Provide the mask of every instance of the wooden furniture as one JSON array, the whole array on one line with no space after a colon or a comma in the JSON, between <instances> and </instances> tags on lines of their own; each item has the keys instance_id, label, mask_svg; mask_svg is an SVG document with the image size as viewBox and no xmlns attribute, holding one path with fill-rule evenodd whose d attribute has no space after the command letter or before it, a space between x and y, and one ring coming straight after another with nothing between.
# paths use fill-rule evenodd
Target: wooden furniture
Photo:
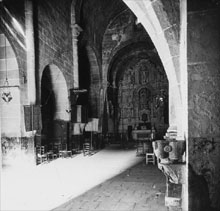
<instances>
[{"instance_id":1,"label":"wooden furniture","mask_svg":"<svg viewBox=\"0 0 220 211\"><path fill-rule=\"evenodd\" d=\"M45 162L48 161L48 155L47 154L44 146L37 146L36 149L36 159L37 165Z\"/></svg>"},{"instance_id":2,"label":"wooden furniture","mask_svg":"<svg viewBox=\"0 0 220 211\"><path fill-rule=\"evenodd\" d=\"M66 144L62 144L60 145L61 147L59 151L59 157L65 158L68 157L72 157L72 150L68 150L67 147L67 145Z\"/></svg>"},{"instance_id":3,"label":"wooden furniture","mask_svg":"<svg viewBox=\"0 0 220 211\"><path fill-rule=\"evenodd\" d=\"M149 165L147 164L152 163L154 166L156 163L156 158L154 153L146 153L146 164Z\"/></svg>"},{"instance_id":4,"label":"wooden furniture","mask_svg":"<svg viewBox=\"0 0 220 211\"><path fill-rule=\"evenodd\" d=\"M87 142L83 144L83 152L84 156L92 154L91 153L91 147L90 143Z\"/></svg>"},{"instance_id":5,"label":"wooden furniture","mask_svg":"<svg viewBox=\"0 0 220 211\"><path fill-rule=\"evenodd\" d=\"M53 153L55 152L51 150L46 153L47 155L48 160L50 161L55 159L59 156L55 153Z\"/></svg>"},{"instance_id":6,"label":"wooden furniture","mask_svg":"<svg viewBox=\"0 0 220 211\"><path fill-rule=\"evenodd\" d=\"M143 155L141 156L145 156L146 153L152 153L153 151L152 142L154 135L155 131L153 130L133 130L132 133L132 137L136 142L136 148L137 150L136 155L138 156Z\"/></svg>"},{"instance_id":7,"label":"wooden furniture","mask_svg":"<svg viewBox=\"0 0 220 211\"><path fill-rule=\"evenodd\" d=\"M153 138L155 133L155 130L133 130L132 133L132 138L137 141L148 141L146 140L152 141Z\"/></svg>"}]
</instances>

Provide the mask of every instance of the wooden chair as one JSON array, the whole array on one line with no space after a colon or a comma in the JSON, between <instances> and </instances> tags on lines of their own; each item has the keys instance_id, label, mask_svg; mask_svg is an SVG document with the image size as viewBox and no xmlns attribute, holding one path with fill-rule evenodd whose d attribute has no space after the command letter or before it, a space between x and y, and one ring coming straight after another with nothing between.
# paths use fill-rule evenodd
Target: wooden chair
<instances>
[{"instance_id":1,"label":"wooden chair","mask_svg":"<svg viewBox=\"0 0 220 211\"><path fill-rule=\"evenodd\" d=\"M61 149L61 145L56 143L53 143L52 145L52 149L51 150L53 153L54 158L56 158L60 157L60 153L59 152Z\"/></svg>"},{"instance_id":2,"label":"wooden chair","mask_svg":"<svg viewBox=\"0 0 220 211\"><path fill-rule=\"evenodd\" d=\"M156 163L156 158L154 153L148 153L147 151L146 156L146 164L149 165L147 164L152 163L154 166Z\"/></svg>"},{"instance_id":3,"label":"wooden chair","mask_svg":"<svg viewBox=\"0 0 220 211\"><path fill-rule=\"evenodd\" d=\"M91 153L91 148L90 143L87 142L83 144L83 152L84 156L92 154Z\"/></svg>"},{"instance_id":4,"label":"wooden chair","mask_svg":"<svg viewBox=\"0 0 220 211\"><path fill-rule=\"evenodd\" d=\"M36 159L37 165L45 162L48 161L48 157L45 149L45 146L37 146L36 149Z\"/></svg>"},{"instance_id":5,"label":"wooden chair","mask_svg":"<svg viewBox=\"0 0 220 211\"><path fill-rule=\"evenodd\" d=\"M50 151L49 149L47 153L48 159L49 160L53 160L57 158L58 158L58 153L56 152L59 152L55 149L53 144L50 145Z\"/></svg>"},{"instance_id":6,"label":"wooden chair","mask_svg":"<svg viewBox=\"0 0 220 211\"><path fill-rule=\"evenodd\" d=\"M59 151L59 157L65 158L68 157L72 157L72 150L68 150L67 148L67 144L61 144L61 149Z\"/></svg>"}]
</instances>

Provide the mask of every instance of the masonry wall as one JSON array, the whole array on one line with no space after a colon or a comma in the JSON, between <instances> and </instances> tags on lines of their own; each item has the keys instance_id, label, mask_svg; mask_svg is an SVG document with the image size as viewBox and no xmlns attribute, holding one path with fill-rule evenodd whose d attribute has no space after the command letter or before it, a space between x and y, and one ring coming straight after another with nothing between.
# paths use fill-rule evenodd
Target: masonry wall
<instances>
[{"instance_id":1,"label":"masonry wall","mask_svg":"<svg viewBox=\"0 0 220 211\"><path fill-rule=\"evenodd\" d=\"M24 111L22 106L26 104L27 94L27 80L26 59L25 38L23 34L16 28L13 18L19 23L22 30L25 31L25 24L24 1L9 0L9 1L3 3L0 13L1 13L0 28L2 41L1 46L2 46L1 50L2 55L1 60L4 64L3 48L4 44L4 38L6 35L7 41L6 47L7 55L7 68L9 83L10 86L14 86L10 88L12 96L12 100L8 103L4 102L1 98L1 134L2 156L2 162L3 166L15 166L23 163L23 165L30 162L31 164L33 161L33 156L29 157L30 154L33 154L33 139L26 136L24 125ZM2 82L1 85L3 85L4 80L4 75L5 67L1 66L1 77L0 81ZM3 91L1 88L1 93Z\"/></svg>"},{"instance_id":2,"label":"masonry wall","mask_svg":"<svg viewBox=\"0 0 220 211\"><path fill-rule=\"evenodd\" d=\"M107 81L107 77L109 77L109 69L110 63L114 62L114 57L120 50L129 45L133 43L143 42L144 41L149 43L149 47L147 48L154 48L149 36L143 26L139 23L135 23L136 19L136 18L132 12L127 8L127 9L122 12L111 21L108 25L106 29L103 37L102 46L102 68L103 82L106 83ZM124 52L125 55L128 52Z\"/></svg>"},{"instance_id":3,"label":"masonry wall","mask_svg":"<svg viewBox=\"0 0 220 211\"><path fill-rule=\"evenodd\" d=\"M42 73L44 69L47 65L52 64L56 65L62 72L66 80L68 88L73 87L72 60L72 46L71 33L70 18L71 10L70 12L71 0L64 1L54 0L45 1L41 1L37 1L35 5L35 36L36 60L37 70L38 90L40 90L40 86ZM40 102L40 94L38 99Z\"/></svg>"},{"instance_id":4,"label":"masonry wall","mask_svg":"<svg viewBox=\"0 0 220 211\"><path fill-rule=\"evenodd\" d=\"M100 116L100 105L99 101L100 99L101 81L101 76L99 64L98 64L96 55L93 49L89 46L88 45L86 49L88 56L89 65L90 73L90 80L89 99L89 105L91 105L89 111L90 117L97 118Z\"/></svg>"},{"instance_id":5,"label":"masonry wall","mask_svg":"<svg viewBox=\"0 0 220 211\"><path fill-rule=\"evenodd\" d=\"M19 42L23 45L25 46L25 40L23 36L18 32L17 31L12 23L13 23L12 18L13 17L16 19L21 26L24 31L25 29L25 22L24 5L24 1L22 0L18 2L19 1L14 0L11 0L4 2L4 6L8 9L8 13L3 9L1 10L1 14L2 18L0 21L0 26L1 24L2 31L7 37L15 52L18 61L19 69L19 70L21 77L25 75L26 69L26 53L25 48L21 48L23 47L19 44ZM7 23L8 27L6 25ZM22 77L21 80L23 80Z\"/></svg>"},{"instance_id":6,"label":"masonry wall","mask_svg":"<svg viewBox=\"0 0 220 211\"><path fill-rule=\"evenodd\" d=\"M34 28L35 54L36 75L37 89L37 104L41 104L41 78L43 71L47 65L54 64L60 71L63 75L67 84L67 89L72 88L73 84L72 55L72 47L70 19L71 15L71 0L65 1L33 1L34 23ZM14 163L13 159L18 161L21 157L22 159L19 161L24 163L25 158L28 161L34 159L34 139L33 134L27 134L24 125L24 119L25 117L23 105L27 105L27 81L26 42L25 37L17 31L13 24L12 17L14 17L19 23L24 31L25 33L25 1L8 0L3 3L7 7L8 13L1 9L1 16L4 18L0 20L1 32L5 34L14 52L18 64L18 68L17 72L19 72L18 79L20 83L19 91L20 93L20 111L21 125L20 129L21 135L18 137L7 138L7 134L2 141L3 147L7 147L6 151L10 153L9 165ZM63 80L61 84L58 76L57 84L62 90L63 86Z\"/></svg>"},{"instance_id":7,"label":"masonry wall","mask_svg":"<svg viewBox=\"0 0 220 211\"><path fill-rule=\"evenodd\" d=\"M91 55L91 49L88 53L89 61L95 57L97 61L96 64L91 62L90 73L91 80L90 81L90 103L92 106L92 116L99 116L102 114L103 100L100 94L100 88L101 82L103 87L106 87L107 81L111 83L108 79L110 70L110 64L114 62L114 56L121 57L124 55L117 55L118 52L125 47L133 43L138 43L142 41L149 42L149 48L153 48L150 40L149 39L148 35L145 30L141 24L135 24L135 17L133 13L127 8L122 12L118 15L113 18L106 26L103 37L102 42L98 41L101 43L92 42L96 50L100 48L99 45L102 43L102 47L101 67L98 66L98 62L100 63L99 53L93 54L94 56ZM95 109L100 108L96 113ZM107 18L106 16L105 22L106 24ZM103 24L102 27L98 30L102 30ZM126 54L126 51L123 52Z\"/></svg>"},{"instance_id":8,"label":"masonry wall","mask_svg":"<svg viewBox=\"0 0 220 211\"><path fill-rule=\"evenodd\" d=\"M70 114L65 111L70 109L69 100L69 89L73 87L74 78L73 77L73 56L72 41L71 18L71 0L64 1L56 0L51 0L47 1L42 0L38 1L35 1L34 9L35 48L36 66L37 96L37 103L42 105L42 109L47 106L48 100L41 101L41 91L45 91L43 87L48 85L42 83L42 77L49 66L50 72L49 76L52 81L52 91L55 97L54 108L55 108L53 117L49 119L49 124L47 117L42 119L43 126L50 127L51 125L53 129L48 131L44 127L41 135L52 138L46 141L54 145L54 140L63 140L62 144L68 144L67 141L69 137L66 126L65 135L63 132L64 128L63 125L68 125L70 118Z\"/></svg>"},{"instance_id":9,"label":"masonry wall","mask_svg":"<svg viewBox=\"0 0 220 211\"><path fill-rule=\"evenodd\" d=\"M9 0L3 4L6 9L1 9L1 15L2 19L0 19L0 25L2 33L6 36L14 52L15 56L17 60L18 68L18 72L15 74L19 73L19 78L20 88L19 86L20 92L21 104L25 104L26 103L27 95L27 80L26 59L25 38L15 27L13 23L12 17L17 20L17 21L20 25L23 31L25 31L25 20L24 5L24 1ZM21 108L21 113L23 116L23 110Z\"/></svg>"},{"instance_id":10,"label":"masonry wall","mask_svg":"<svg viewBox=\"0 0 220 211\"><path fill-rule=\"evenodd\" d=\"M220 106L219 102L220 96L220 29L220 24L219 9L209 9L211 10L190 11L188 14L188 66L189 114L189 162L191 166L190 171L193 171L195 175L189 181L190 194L189 195L191 204L190 206L191 210L207 210L208 196L211 201L211 206L220 209L220 129ZM194 207L195 203L201 203L202 207L198 208ZM206 184L208 188L208 191L206 191Z\"/></svg>"},{"instance_id":11,"label":"masonry wall","mask_svg":"<svg viewBox=\"0 0 220 211\"><path fill-rule=\"evenodd\" d=\"M124 5L123 1L114 0L108 1L110 0L102 0L90 1L86 0L88 1L83 1L82 6L82 8L80 16L81 17L80 24L83 30L83 40L87 42L97 50L97 58L100 62L101 61L102 51L102 44L103 34L104 34L108 24L110 23L108 22L126 8L125 3Z\"/></svg>"}]
</instances>

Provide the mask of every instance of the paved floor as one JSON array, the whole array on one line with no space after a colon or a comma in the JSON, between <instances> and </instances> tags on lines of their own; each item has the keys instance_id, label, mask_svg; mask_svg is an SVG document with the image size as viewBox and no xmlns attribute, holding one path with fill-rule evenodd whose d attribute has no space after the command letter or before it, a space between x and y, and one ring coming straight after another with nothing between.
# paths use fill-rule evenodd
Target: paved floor
<instances>
[{"instance_id":1,"label":"paved floor","mask_svg":"<svg viewBox=\"0 0 220 211\"><path fill-rule=\"evenodd\" d=\"M158 170L156 166L146 165L141 157L137 157L134 149L125 150L120 149L116 146L111 146L89 157L85 157L81 154L73 158L65 159L59 158L47 164L40 165L36 167L24 166L14 169L3 170L1 177L1 210L20 211L31 211L50 210L55 209L56 211L67 210L75 211L76 210L94 210L98 211L117 210L131 210L162 211L166 210L164 206L165 179L162 173ZM63 206L59 207L62 203Z\"/></svg>"},{"instance_id":2,"label":"paved floor","mask_svg":"<svg viewBox=\"0 0 220 211\"><path fill-rule=\"evenodd\" d=\"M165 189L165 181L164 177L155 166L151 165L146 165L144 161L128 169L124 172L117 176L107 181L88 191L82 195L69 201L55 209L52 211L165 211L167 210L164 205Z\"/></svg>"}]
</instances>

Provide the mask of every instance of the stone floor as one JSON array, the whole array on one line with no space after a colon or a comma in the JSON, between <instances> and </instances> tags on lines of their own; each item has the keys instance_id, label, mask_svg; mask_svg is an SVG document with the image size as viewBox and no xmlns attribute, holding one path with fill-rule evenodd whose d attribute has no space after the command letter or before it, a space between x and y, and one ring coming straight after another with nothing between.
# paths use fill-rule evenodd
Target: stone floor
<instances>
[{"instance_id":1,"label":"stone floor","mask_svg":"<svg viewBox=\"0 0 220 211\"><path fill-rule=\"evenodd\" d=\"M80 154L72 158L59 158L49 163L33 167L29 166L24 166L23 164L17 165L17 168L5 169L1 172L1 206L0 210L6 211L43 211L55 209L56 211L69 210L73 211L84 210L95 210L100 211L117 210L121 210L125 211L130 210L162 211L166 210L164 206L165 178L162 173L158 170L156 166L150 165L146 165L143 157L137 157L135 149L122 149L117 146L111 146L91 156L84 156Z\"/></svg>"},{"instance_id":2,"label":"stone floor","mask_svg":"<svg viewBox=\"0 0 220 211\"><path fill-rule=\"evenodd\" d=\"M164 206L165 188L165 179L161 172L157 168L156 166L150 165L146 165L144 160L140 162L140 163L128 169L124 172L117 176L101 184L90 190L78 197L73 199L53 210L54 211L119 211L164 211L168 209Z\"/></svg>"}]
</instances>

